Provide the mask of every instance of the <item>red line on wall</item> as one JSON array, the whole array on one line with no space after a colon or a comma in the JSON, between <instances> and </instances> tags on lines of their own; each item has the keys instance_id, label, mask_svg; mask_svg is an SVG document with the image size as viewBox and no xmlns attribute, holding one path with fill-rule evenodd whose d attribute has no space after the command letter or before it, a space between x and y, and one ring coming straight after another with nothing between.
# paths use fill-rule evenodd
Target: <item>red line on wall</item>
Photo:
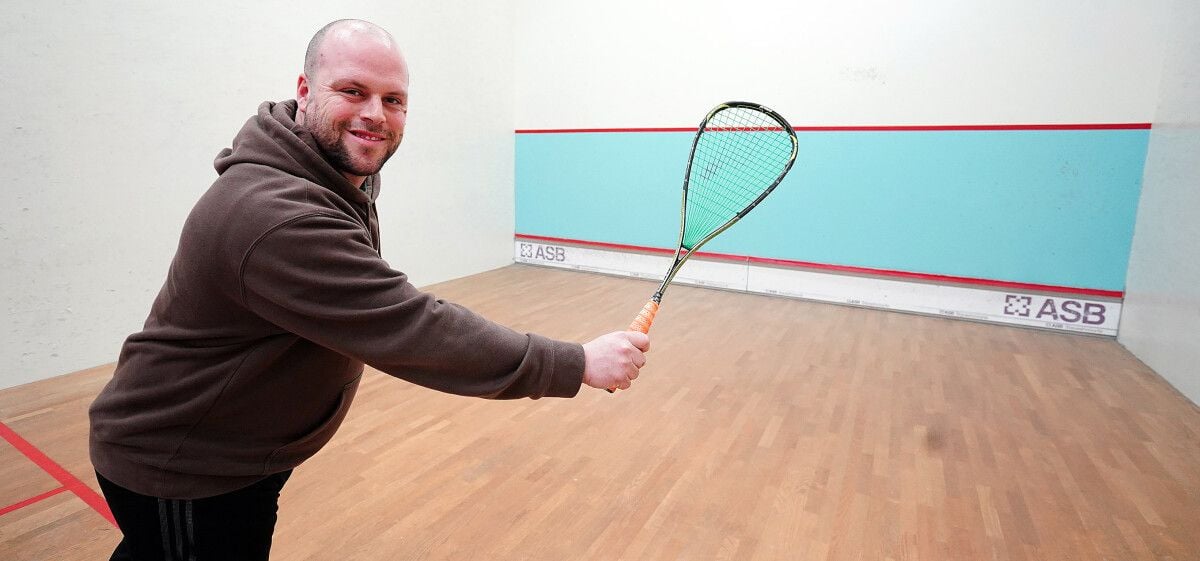
<instances>
[{"instance_id":1,"label":"red line on wall","mask_svg":"<svg viewBox=\"0 0 1200 561\"><path fill-rule=\"evenodd\" d=\"M793 127L797 131L1000 131L1023 130L1146 130L1151 128L1151 123L1102 123L1100 124L1017 124L1003 125L999 124L969 125L908 125L886 126L865 126Z\"/></svg>"},{"instance_id":2,"label":"red line on wall","mask_svg":"<svg viewBox=\"0 0 1200 561\"><path fill-rule=\"evenodd\" d=\"M48 498L63 492L67 490L66 487L59 487L52 490L8 506L0 508L0 516Z\"/></svg>"},{"instance_id":3,"label":"red line on wall","mask_svg":"<svg viewBox=\"0 0 1200 561\"><path fill-rule=\"evenodd\" d=\"M116 522L105 500L97 493L65 469L60 466L6 425L0 421L0 435L44 471L63 485L63 489L70 491L82 500L116 527Z\"/></svg>"},{"instance_id":4,"label":"red line on wall","mask_svg":"<svg viewBox=\"0 0 1200 561\"><path fill-rule=\"evenodd\" d=\"M1071 287L946 275L829 264L794 260L759 257L707 252L695 252L696 257L825 271L910 279L930 282L972 285L1018 290L1027 290L1110 298L1123 298L1123 291ZM632 245L590 241L517 233L513 236L518 239L570 244L601 248L654 253L672 255L675 251L667 249Z\"/></svg>"},{"instance_id":5,"label":"red line on wall","mask_svg":"<svg viewBox=\"0 0 1200 561\"><path fill-rule=\"evenodd\" d=\"M1099 123L1097 124L989 124L967 125L862 125L840 126L793 126L796 132L852 132L929 131L1005 131L1028 130L1146 130L1151 129L1151 123ZM586 133L680 132L696 132L698 127L683 128L665 127L663 128L580 128L558 129L516 129L514 133L521 134Z\"/></svg>"}]
</instances>

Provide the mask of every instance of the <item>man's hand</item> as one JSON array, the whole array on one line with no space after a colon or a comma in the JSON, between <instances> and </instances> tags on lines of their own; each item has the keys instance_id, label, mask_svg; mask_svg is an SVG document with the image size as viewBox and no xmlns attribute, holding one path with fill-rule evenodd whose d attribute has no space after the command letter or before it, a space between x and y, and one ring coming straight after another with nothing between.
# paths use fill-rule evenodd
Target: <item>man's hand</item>
<instances>
[{"instance_id":1,"label":"man's hand","mask_svg":"<svg viewBox=\"0 0 1200 561\"><path fill-rule=\"evenodd\" d=\"M584 383L592 387L602 389L628 389L632 381L638 377L639 369L647 362L644 353L649 351L649 335L634 331L620 331L606 334L584 344L585 362Z\"/></svg>"}]
</instances>

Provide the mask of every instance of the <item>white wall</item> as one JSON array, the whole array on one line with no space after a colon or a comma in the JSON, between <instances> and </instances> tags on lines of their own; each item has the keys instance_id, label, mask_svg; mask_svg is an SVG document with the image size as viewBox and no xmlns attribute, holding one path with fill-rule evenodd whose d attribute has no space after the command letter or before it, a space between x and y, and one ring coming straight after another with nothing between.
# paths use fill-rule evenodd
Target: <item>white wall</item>
<instances>
[{"instance_id":1,"label":"white wall","mask_svg":"<svg viewBox=\"0 0 1200 561\"><path fill-rule=\"evenodd\" d=\"M1164 0L1139 1L1087 0L1048 2L1041 0L853 0L845 2L741 0L562 2L518 0L516 24L517 129L695 126L709 107L732 98L767 103L797 125L851 125L1148 122L1153 116L1161 59Z\"/></svg>"},{"instance_id":2,"label":"white wall","mask_svg":"<svg viewBox=\"0 0 1200 561\"><path fill-rule=\"evenodd\" d=\"M0 284L6 319L0 330L0 389L116 360L122 339L139 328L164 277L186 212L216 176L210 163L261 101L291 98L308 39L323 24L342 17L365 17L393 31L409 58L412 75L412 105L406 142L385 170L380 208L385 258L422 285L511 263L512 204L512 6L505 2L476 3L460 0L437 2L81 2L6 0L0 25L0 136L0 178L6 201L0 208Z\"/></svg>"},{"instance_id":3,"label":"white wall","mask_svg":"<svg viewBox=\"0 0 1200 561\"><path fill-rule=\"evenodd\" d=\"M1200 137L1200 6L1192 0L1177 0L1170 19L1160 100L1153 125L1127 280L1127 292L1119 339L1126 347L1194 402L1200 404L1200 251L1196 248L1200 239Z\"/></svg>"}]
</instances>

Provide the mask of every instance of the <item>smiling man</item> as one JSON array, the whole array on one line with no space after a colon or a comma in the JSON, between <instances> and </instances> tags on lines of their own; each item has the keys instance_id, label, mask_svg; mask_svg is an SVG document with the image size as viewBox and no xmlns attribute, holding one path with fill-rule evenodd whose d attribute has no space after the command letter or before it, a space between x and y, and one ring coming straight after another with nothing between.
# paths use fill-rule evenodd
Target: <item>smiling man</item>
<instances>
[{"instance_id":1,"label":"smiling man","mask_svg":"<svg viewBox=\"0 0 1200 561\"><path fill-rule=\"evenodd\" d=\"M298 80L296 123L311 132L327 159L353 184L361 185L367 177L376 174L397 149L403 137L407 114L409 75L407 65L390 35L378 27L359 21L339 21L320 30L310 43L305 62L305 70Z\"/></svg>"},{"instance_id":2,"label":"smiling man","mask_svg":"<svg viewBox=\"0 0 1200 561\"><path fill-rule=\"evenodd\" d=\"M611 332L582 345L514 331L419 290L381 257L378 220L379 171L403 140L408 108L408 68L391 35L366 21L340 20L321 29L310 43L295 100L263 103L214 163L219 176L195 206L185 223L174 260L143 328L124 342L115 374L91 406L90 449L98 480L124 536L112 560L265 560L269 556L280 491L294 468L322 448L339 428L357 390L365 363L393 376L440 391L495 399L575 396L581 386L627 389L644 363L649 338L637 332Z\"/></svg>"}]
</instances>

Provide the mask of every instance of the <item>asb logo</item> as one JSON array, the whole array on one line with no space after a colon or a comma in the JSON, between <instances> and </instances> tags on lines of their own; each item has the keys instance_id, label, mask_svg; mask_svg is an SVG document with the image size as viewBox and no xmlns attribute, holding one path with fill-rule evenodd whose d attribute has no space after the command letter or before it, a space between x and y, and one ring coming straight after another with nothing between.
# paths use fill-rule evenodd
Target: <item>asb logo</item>
<instances>
[{"instance_id":1,"label":"asb logo","mask_svg":"<svg viewBox=\"0 0 1200 561\"><path fill-rule=\"evenodd\" d=\"M1032 298L1028 296L1011 295L1006 295L1004 314L1022 317L1029 317L1031 310L1032 302Z\"/></svg>"},{"instance_id":2,"label":"asb logo","mask_svg":"<svg viewBox=\"0 0 1200 561\"><path fill-rule=\"evenodd\" d=\"M1075 300L1007 294L1005 300L1004 315L1020 317L1059 323L1094 325L1100 325L1106 322L1107 307L1103 304L1094 302L1083 302Z\"/></svg>"},{"instance_id":3,"label":"asb logo","mask_svg":"<svg viewBox=\"0 0 1200 561\"><path fill-rule=\"evenodd\" d=\"M538 244L534 244L520 243L520 255L522 258L554 262L565 262L566 258L566 252L564 247L552 246L545 246Z\"/></svg>"}]
</instances>

